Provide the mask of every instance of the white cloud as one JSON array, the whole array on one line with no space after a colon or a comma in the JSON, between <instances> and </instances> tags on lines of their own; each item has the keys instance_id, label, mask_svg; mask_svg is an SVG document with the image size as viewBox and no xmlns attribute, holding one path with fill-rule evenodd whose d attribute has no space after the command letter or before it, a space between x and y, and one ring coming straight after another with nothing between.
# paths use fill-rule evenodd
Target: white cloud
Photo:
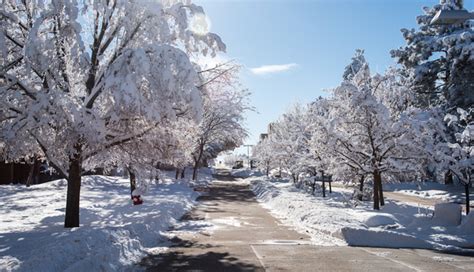
<instances>
[{"instance_id":1,"label":"white cloud","mask_svg":"<svg viewBox=\"0 0 474 272\"><path fill-rule=\"evenodd\" d=\"M264 65L259 67L251 68L250 69L251 72L256 75L263 75L267 74L283 72L291 69L297 66L297 64L295 63L288 63L290 64L272 65Z\"/></svg>"}]
</instances>

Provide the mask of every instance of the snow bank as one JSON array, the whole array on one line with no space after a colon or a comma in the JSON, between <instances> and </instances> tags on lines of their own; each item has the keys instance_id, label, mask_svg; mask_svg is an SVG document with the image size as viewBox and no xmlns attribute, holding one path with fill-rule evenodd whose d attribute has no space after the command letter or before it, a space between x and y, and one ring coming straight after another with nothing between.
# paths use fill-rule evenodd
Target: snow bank
<instances>
[{"instance_id":1,"label":"snow bank","mask_svg":"<svg viewBox=\"0 0 474 272\"><path fill-rule=\"evenodd\" d=\"M474 248L474 212L461 221L460 205L456 204L440 204L436 206L435 214L432 218L432 211L426 209L424 214L420 213L420 209L410 203L403 203L386 199L386 205L379 211L373 211L371 202L360 203L355 207L351 205L349 199L351 191L343 188L333 187L333 193L326 198L311 195L295 188L290 182L273 180L263 178L253 177L248 179L251 183L253 191L263 206L269 209L285 223L295 227L299 231L309 234L317 245L346 245L403 248L424 248L455 251L467 251Z\"/></svg>"},{"instance_id":2,"label":"snow bank","mask_svg":"<svg viewBox=\"0 0 474 272\"><path fill-rule=\"evenodd\" d=\"M395 232L387 230L377 229L370 230L368 229L342 228L342 234L344 238L349 245L366 246L377 247L400 248L423 248L428 249L433 247L430 244L414 236L408 234Z\"/></svg>"},{"instance_id":3,"label":"snow bank","mask_svg":"<svg viewBox=\"0 0 474 272\"><path fill-rule=\"evenodd\" d=\"M150 185L147 194L143 196L144 201L143 205L133 206L129 196L129 180L120 178L100 176L88 176L83 178L81 194L81 228L63 229L66 188L65 180L59 180L27 188L19 185L0 186L0 202L2 206L0 213L0 271L121 271L129 269L145 255L148 248L155 247L165 239L159 232L166 230L187 211L191 209L198 194L189 186L189 182L173 182L167 177L162 183Z\"/></svg>"},{"instance_id":4,"label":"snow bank","mask_svg":"<svg viewBox=\"0 0 474 272\"><path fill-rule=\"evenodd\" d=\"M276 216L288 225L295 227L295 229L303 233L310 235L314 244L325 246L345 245L340 232L341 228L347 226L352 226L357 227L361 225L364 218L359 216L351 211L342 209L344 204L340 202L333 201L329 198L324 200L312 196L298 191L291 183L275 181L271 182L265 178L250 177L252 191L256 194L258 200Z\"/></svg>"},{"instance_id":5,"label":"snow bank","mask_svg":"<svg viewBox=\"0 0 474 272\"><path fill-rule=\"evenodd\" d=\"M231 172L232 176L242 178L246 178L254 176L260 177L258 176L263 176L264 175L260 172L255 170L245 169L232 169Z\"/></svg>"}]
</instances>

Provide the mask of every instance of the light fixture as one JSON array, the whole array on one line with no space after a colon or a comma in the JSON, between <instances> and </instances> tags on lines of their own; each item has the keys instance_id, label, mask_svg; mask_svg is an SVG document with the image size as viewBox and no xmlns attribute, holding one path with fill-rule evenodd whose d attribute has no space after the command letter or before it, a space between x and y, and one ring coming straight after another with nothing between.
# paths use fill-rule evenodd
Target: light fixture
<instances>
[{"instance_id":1,"label":"light fixture","mask_svg":"<svg viewBox=\"0 0 474 272\"><path fill-rule=\"evenodd\" d=\"M431 24L442 25L444 25L459 24L471 19L474 19L474 13L471 13L466 10L441 10L436 13L436 14L431 21Z\"/></svg>"}]
</instances>

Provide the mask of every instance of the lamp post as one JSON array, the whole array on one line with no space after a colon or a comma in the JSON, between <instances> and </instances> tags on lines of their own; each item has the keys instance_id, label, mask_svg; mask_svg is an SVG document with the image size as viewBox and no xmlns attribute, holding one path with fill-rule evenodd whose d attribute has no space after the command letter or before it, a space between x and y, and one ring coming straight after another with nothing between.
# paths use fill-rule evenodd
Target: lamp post
<instances>
[{"instance_id":1,"label":"lamp post","mask_svg":"<svg viewBox=\"0 0 474 272\"><path fill-rule=\"evenodd\" d=\"M430 23L434 25L444 25L459 24L464 22L468 20L474 19L474 13L463 9L463 0L455 0L455 4L460 8L457 10L439 10L432 19ZM441 3L443 2L442 0Z\"/></svg>"},{"instance_id":2,"label":"lamp post","mask_svg":"<svg viewBox=\"0 0 474 272\"><path fill-rule=\"evenodd\" d=\"M446 25L457 24L462 23L468 20L474 19L474 13L472 13L466 10L441 10L436 13L436 14L431 21L431 24L438 25Z\"/></svg>"}]
</instances>

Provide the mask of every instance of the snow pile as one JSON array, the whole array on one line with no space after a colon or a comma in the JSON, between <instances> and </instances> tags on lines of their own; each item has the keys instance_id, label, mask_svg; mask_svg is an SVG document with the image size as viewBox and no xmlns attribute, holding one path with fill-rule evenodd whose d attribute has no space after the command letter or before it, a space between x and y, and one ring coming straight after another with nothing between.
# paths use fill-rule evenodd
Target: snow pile
<instances>
[{"instance_id":1,"label":"snow pile","mask_svg":"<svg viewBox=\"0 0 474 272\"><path fill-rule=\"evenodd\" d=\"M395 225L399 222L398 221L393 215L389 214L377 214L373 216L372 216L365 220L364 224L368 227L374 227L391 225Z\"/></svg>"},{"instance_id":2,"label":"snow pile","mask_svg":"<svg viewBox=\"0 0 474 272\"><path fill-rule=\"evenodd\" d=\"M0 186L0 202L2 206L0 213L0 271L121 271L129 269L142 258L150 248L155 247L165 239L160 232L166 230L187 211L191 209L198 194L189 185L189 181L176 182L166 177L160 184L150 184L147 194L143 196L144 201L143 205L133 206L130 199L129 180L120 178L100 176L87 176L83 178L81 197L81 228L63 229L66 188L66 181L58 180L28 188L18 185Z\"/></svg>"},{"instance_id":3,"label":"snow pile","mask_svg":"<svg viewBox=\"0 0 474 272\"><path fill-rule=\"evenodd\" d=\"M462 219L460 206L456 204L445 203L436 205L434 213L430 210L425 210L425 214L420 213L419 207L413 206L408 203L401 203L387 199L386 204L380 212L373 211L371 202L364 202L354 207L349 204L350 190L337 187L333 189L333 193L326 198L311 195L297 189L289 182L254 177L248 179L258 200L286 223L294 226L297 230L308 233L316 245L344 245L404 248L424 248L455 251L466 251L474 248L474 212Z\"/></svg>"},{"instance_id":4,"label":"snow pile","mask_svg":"<svg viewBox=\"0 0 474 272\"><path fill-rule=\"evenodd\" d=\"M324 199L315 197L295 189L291 183L285 182L272 182L262 178L254 177L249 179L251 182L251 186L259 201L275 215L285 223L295 227L299 231L310 235L314 244L326 246L345 245L340 231L343 227L348 226L359 227L365 218L360 216L356 211L348 209L344 209L345 204L340 201L336 201L331 198Z\"/></svg>"},{"instance_id":5,"label":"snow pile","mask_svg":"<svg viewBox=\"0 0 474 272\"><path fill-rule=\"evenodd\" d=\"M262 175L259 171L247 169L234 169L232 170L231 171L231 175L235 177L242 178L244 178L256 176L262 176Z\"/></svg>"}]
</instances>

